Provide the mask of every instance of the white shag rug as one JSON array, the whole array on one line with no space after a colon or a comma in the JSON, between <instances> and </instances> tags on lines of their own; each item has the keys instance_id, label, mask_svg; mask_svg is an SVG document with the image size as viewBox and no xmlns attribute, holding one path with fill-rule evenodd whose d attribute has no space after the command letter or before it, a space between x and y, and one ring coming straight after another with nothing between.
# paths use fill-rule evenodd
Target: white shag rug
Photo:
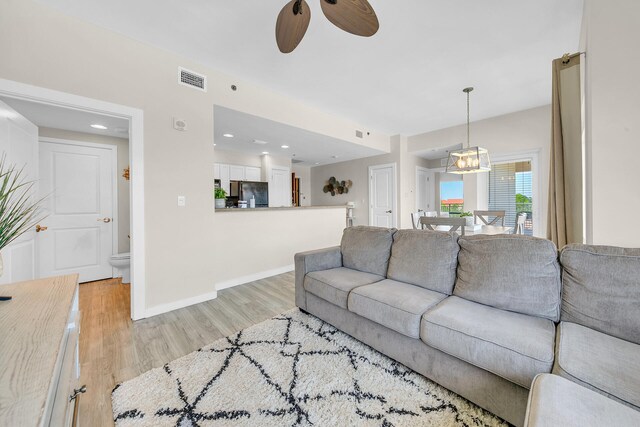
<instances>
[{"instance_id":1,"label":"white shag rug","mask_svg":"<svg viewBox=\"0 0 640 427\"><path fill-rule=\"evenodd\" d=\"M295 309L244 330L117 386L112 394L114 420L117 427L138 426L176 426L180 427L211 426L483 426L501 426L507 423L320 320Z\"/></svg>"}]
</instances>

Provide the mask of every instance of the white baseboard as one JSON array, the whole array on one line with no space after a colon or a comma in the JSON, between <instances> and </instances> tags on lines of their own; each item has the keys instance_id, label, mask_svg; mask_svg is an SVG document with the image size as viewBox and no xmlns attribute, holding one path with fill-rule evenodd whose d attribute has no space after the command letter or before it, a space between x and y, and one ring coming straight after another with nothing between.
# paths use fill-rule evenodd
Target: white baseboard
<instances>
[{"instance_id":1,"label":"white baseboard","mask_svg":"<svg viewBox=\"0 0 640 427\"><path fill-rule=\"evenodd\" d=\"M151 317L189 306L208 301L217 298L217 291L215 291L193 297L165 304L163 304L146 309L145 313L145 317Z\"/></svg>"},{"instance_id":2,"label":"white baseboard","mask_svg":"<svg viewBox=\"0 0 640 427\"><path fill-rule=\"evenodd\" d=\"M240 285L259 280L281 274L289 272L295 269L294 263L286 266L266 271L260 272L245 276L240 277L215 284L218 291L224 289Z\"/></svg>"},{"instance_id":3,"label":"white baseboard","mask_svg":"<svg viewBox=\"0 0 640 427\"><path fill-rule=\"evenodd\" d=\"M296 268L293 263L291 265L240 277L229 280L216 284L216 291L193 297L169 303L147 308L145 312L145 317L151 317L200 303L217 298L217 291L270 277L292 271Z\"/></svg>"}]
</instances>

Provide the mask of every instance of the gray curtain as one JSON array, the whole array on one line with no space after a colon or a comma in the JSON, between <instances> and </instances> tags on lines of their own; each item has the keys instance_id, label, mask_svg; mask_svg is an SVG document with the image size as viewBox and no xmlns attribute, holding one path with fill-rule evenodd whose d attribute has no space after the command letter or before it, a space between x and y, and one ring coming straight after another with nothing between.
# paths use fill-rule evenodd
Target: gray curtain
<instances>
[{"instance_id":1,"label":"gray curtain","mask_svg":"<svg viewBox=\"0 0 640 427\"><path fill-rule=\"evenodd\" d=\"M553 60L552 89L552 119L548 217L547 237L560 248L569 243L583 243L583 163L580 72L580 55L576 54Z\"/></svg>"}]
</instances>

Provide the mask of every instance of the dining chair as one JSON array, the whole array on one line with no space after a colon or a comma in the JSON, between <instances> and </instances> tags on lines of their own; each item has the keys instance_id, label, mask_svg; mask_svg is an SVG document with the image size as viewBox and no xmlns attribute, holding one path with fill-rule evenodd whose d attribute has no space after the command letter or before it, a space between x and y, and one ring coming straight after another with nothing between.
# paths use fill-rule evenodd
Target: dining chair
<instances>
[{"instance_id":1,"label":"dining chair","mask_svg":"<svg viewBox=\"0 0 640 427\"><path fill-rule=\"evenodd\" d=\"M473 210L474 218L474 224L477 224L478 217L485 225L497 225L498 221L501 221L501 225L504 226L505 218L505 214L506 214L504 210ZM495 217L491 220L489 220L489 217Z\"/></svg>"},{"instance_id":2,"label":"dining chair","mask_svg":"<svg viewBox=\"0 0 640 427\"><path fill-rule=\"evenodd\" d=\"M424 214L424 216L429 217L436 217L438 216L438 212L436 211L426 211Z\"/></svg>"},{"instance_id":3,"label":"dining chair","mask_svg":"<svg viewBox=\"0 0 640 427\"><path fill-rule=\"evenodd\" d=\"M413 229L417 229L420 228L420 224L419 222L421 217L424 216L425 212L423 211L420 211L416 212L412 212L411 215Z\"/></svg>"},{"instance_id":4,"label":"dining chair","mask_svg":"<svg viewBox=\"0 0 640 427\"><path fill-rule=\"evenodd\" d=\"M466 218L453 218L455 217L447 218L421 217L420 220L420 224L422 229L426 229L434 231L438 230L434 227L441 226L450 226L449 232L456 232L460 229L460 234L464 236L465 232Z\"/></svg>"},{"instance_id":5,"label":"dining chair","mask_svg":"<svg viewBox=\"0 0 640 427\"><path fill-rule=\"evenodd\" d=\"M516 226L514 230L514 234L520 234L520 235L524 234L524 230L525 224L527 217L527 213L523 212L519 214L518 213L516 224Z\"/></svg>"}]
</instances>

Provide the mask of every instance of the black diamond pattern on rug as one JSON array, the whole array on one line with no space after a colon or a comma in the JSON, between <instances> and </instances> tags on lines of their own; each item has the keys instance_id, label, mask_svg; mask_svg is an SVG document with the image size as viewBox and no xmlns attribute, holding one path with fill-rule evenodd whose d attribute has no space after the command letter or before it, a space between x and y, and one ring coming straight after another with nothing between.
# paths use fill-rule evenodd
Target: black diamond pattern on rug
<instances>
[{"instance_id":1,"label":"black diamond pattern on rug","mask_svg":"<svg viewBox=\"0 0 640 427\"><path fill-rule=\"evenodd\" d=\"M493 426L505 425L501 420L318 319L296 309L240 332L117 386L112 395L115 422L117 426L177 426L181 427L230 426L342 426L352 425L375 426Z\"/></svg>"}]
</instances>

